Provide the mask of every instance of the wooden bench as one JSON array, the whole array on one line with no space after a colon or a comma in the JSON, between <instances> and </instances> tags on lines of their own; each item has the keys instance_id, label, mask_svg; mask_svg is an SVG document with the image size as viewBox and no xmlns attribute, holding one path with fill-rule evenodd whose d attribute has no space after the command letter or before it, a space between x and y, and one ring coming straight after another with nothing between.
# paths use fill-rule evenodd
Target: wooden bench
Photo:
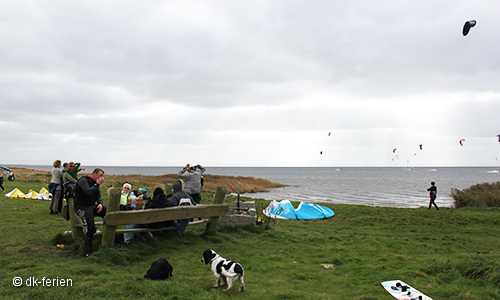
<instances>
[{"instance_id":1,"label":"wooden bench","mask_svg":"<svg viewBox=\"0 0 500 300\"><path fill-rule=\"evenodd\" d=\"M114 246L115 233L136 232L134 233L172 229L175 227L155 228L117 229L117 226L132 224L147 224L159 222L202 218L204 219L191 222L186 226L191 226L203 224L207 224L205 230L205 234L215 234L221 216L225 215L229 210L229 204L223 203L226 192L226 187L217 187L212 204L205 205L172 207L168 208L125 211L119 211L120 195L121 191L111 191L107 205L107 213L102 222L95 222L96 226L103 225L102 236L102 245L107 246ZM76 214L74 208L74 198L67 199L73 238L76 240L84 241L83 225L80 219ZM172 184L166 184L166 190L170 189Z\"/></svg>"}]
</instances>

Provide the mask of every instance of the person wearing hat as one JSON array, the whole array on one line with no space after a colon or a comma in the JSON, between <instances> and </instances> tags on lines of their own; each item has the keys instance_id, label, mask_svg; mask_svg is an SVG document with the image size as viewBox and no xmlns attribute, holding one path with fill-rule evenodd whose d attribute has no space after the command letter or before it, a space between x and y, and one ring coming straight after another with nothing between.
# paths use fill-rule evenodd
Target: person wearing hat
<instances>
[{"instance_id":1,"label":"person wearing hat","mask_svg":"<svg viewBox=\"0 0 500 300\"><path fill-rule=\"evenodd\" d=\"M148 201L152 198L148 195L148 193L147 189L141 188L138 190L141 192L143 201Z\"/></svg>"}]
</instances>

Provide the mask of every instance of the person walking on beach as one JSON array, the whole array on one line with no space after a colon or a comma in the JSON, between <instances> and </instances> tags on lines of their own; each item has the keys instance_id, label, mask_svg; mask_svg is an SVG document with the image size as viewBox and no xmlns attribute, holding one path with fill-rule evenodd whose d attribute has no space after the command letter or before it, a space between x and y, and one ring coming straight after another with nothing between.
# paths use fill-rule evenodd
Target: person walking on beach
<instances>
[{"instance_id":1,"label":"person walking on beach","mask_svg":"<svg viewBox=\"0 0 500 300\"><path fill-rule=\"evenodd\" d=\"M82 176L77 182L75 188L75 199L74 204L76 213L84 225L83 229L85 237L85 256L88 257L92 252L92 246L93 236L96 232L94 220L94 216L97 215L104 219L107 209L103 202L100 192L100 186L104 181L104 171L97 167L90 176Z\"/></svg>"},{"instance_id":2,"label":"person walking on beach","mask_svg":"<svg viewBox=\"0 0 500 300\"><path fill-rule=\"evenodd\" d=\"M200 194L202 190L202 176L206 169L199 164L193 167L188 163L178 174L179 177L185 180L185 184L184 188L185 192L189 194L194 200L196 204L200 204L201 200L201 196Z\"/></svg>"},{"instance_id":3,"label":"person walking on beach","mask_svg":"<svg viewBox=\"0 0 500 300\"><path fill-rule=\"evenodd\" d=\"M429 207L428 209L430 210L433 204L435 206L438 211L439 209L437 205L436 206L435 200L437 196L437 187L435 186L435 182L431 182L431 187L426 190L429 191L430 199Z\"/></svg>"}]
</instances>

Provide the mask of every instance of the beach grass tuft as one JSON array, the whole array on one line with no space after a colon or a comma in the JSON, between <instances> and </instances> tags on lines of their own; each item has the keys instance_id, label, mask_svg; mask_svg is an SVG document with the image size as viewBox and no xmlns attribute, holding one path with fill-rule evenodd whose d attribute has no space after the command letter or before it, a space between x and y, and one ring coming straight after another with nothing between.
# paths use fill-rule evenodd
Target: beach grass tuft
<instances>
[{"instance_id":1,"label":"beach grass tuft","mask_svg":"<svg viewBox=\"0 0 500 300\"><path fill-rule=\"evenodd\" d=\"M460 190L453 187L451 191L451 196L454 200L454 208L471 207L500 207L500 182L496 182L494 183L485 183L477 184L465 189Z\"/></svg>"}]
</instances>

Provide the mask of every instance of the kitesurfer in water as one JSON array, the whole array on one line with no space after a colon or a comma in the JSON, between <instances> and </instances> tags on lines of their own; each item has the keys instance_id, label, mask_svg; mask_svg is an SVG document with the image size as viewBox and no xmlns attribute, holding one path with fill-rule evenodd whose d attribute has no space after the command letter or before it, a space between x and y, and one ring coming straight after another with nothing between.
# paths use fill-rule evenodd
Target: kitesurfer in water
<instances>
[{"instance_id":1,"label":"kitesurfer in water","mask_svg":"<svg viewBox=\"0 0 500 300\"><path fill-rule=\"evenodd\" d=\"M431 187L426 190L429 191L430 199L429 207L428 209L430 210L433 204L435 206L438 211L439 209L437 205L436 205L435 201L437 194L437 187L435 186L435 182L431 182Z\"/></svg>"}]
</instances>

